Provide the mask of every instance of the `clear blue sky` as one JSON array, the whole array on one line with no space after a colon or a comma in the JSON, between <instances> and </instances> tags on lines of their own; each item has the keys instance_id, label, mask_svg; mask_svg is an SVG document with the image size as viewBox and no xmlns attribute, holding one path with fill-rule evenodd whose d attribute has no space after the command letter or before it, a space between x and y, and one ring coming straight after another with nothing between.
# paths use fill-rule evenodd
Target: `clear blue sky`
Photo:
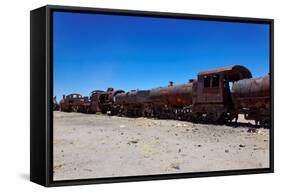
<instances>
[{"instance_id":1,"label":"clear blue sky","mask_svg":"<svg viewBox=\"0 0 281 192\"><path fill-rule=\"evenodd\" d=\"M237 64L244 65L250 69L254 77L262 76L269 72L269 25L263 24L254 24L174 19L127 16L118 16L78 13L54 12L54 94L60 99L63 93L68 94L75 92L88 96L91 91L97 89L105 90L108 86L123 90L140 89L147 89L167 85L170 80L176 84L183 83L196 76L199 71Z\"/></svg>"}]
</instances>

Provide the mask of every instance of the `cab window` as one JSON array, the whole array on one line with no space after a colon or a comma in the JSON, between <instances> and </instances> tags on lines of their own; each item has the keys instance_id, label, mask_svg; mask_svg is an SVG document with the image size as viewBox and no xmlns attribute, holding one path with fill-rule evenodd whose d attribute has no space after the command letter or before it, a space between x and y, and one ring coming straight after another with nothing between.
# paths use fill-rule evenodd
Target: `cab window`
<instances>
[{"instance_id":1,"label":"cab window","mask_svg":"<svg viewBox=\"0 0 281 192\"><path fill-rule=\"evenodd\" d=\"M219 75L213 75L212 78L212 87L219 87Z\"/></svg>"},{"instance_id":2,"label":"cab window","mask_svg":"<svg viewBox=\"0 0 281 192\"><path fill-rule=\"evenodd\" d=\"M210 76L205 76L203 77L204 79L204 88L209 88L210 86L211 80Z\"/></svg>"}]
</instances>

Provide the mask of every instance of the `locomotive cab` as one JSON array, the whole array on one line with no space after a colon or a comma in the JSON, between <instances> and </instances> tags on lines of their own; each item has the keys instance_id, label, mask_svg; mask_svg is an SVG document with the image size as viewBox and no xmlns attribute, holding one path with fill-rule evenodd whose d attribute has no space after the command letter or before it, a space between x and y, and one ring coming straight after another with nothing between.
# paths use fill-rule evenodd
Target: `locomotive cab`
<instances>
[{"instance_id":1,"label":"locomotive cab","mask_svg":"<svg viewBox=\"0 0 281 192\"><path fill-rule=\"evenodd\" d=\"M250 72L247 68L237 65L235 66L227 67L219 69L207 71L200 72L198 75L198 80L195 86L193 86L193 108L192 110L198 120L201 118L208 121L217 121L225 118L231 121L237 115L233 113L233 103L231 95L231 86L233 82L243 79L249 78L253 77Z\"/></svg>"}]
</instances>

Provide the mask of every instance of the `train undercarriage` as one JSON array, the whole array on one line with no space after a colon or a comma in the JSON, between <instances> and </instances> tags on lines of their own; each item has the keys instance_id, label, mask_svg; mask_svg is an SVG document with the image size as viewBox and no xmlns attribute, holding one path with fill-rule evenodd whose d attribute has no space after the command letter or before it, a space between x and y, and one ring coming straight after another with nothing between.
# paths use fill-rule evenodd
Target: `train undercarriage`
<instances>
[{"instance_id":1,"label":"train undercarriage","mask_svg":"<svg viewBox=\"0 0 281 192\"><path fill-rule=\"evenodd\" d=\"M173 107L157 105L149 105L149 104L144 106L140 105L122 106L116 106L106 114L121 116L132 117L143 117L161 119L169 119L185 121L189 121L197 123L224 123L237 122L238 118L238 114L233 111L231 112L192 112L192 106L178 107Z\"/></svg>"}]
</instances>

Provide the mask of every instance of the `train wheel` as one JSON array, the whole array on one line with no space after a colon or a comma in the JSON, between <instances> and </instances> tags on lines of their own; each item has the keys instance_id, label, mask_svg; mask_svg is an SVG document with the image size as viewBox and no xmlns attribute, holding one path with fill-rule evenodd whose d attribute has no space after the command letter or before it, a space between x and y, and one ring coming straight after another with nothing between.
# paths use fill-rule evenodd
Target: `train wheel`
<instances>
[{"instance_id":1,"label":"train wheel","mask_svg":"<svg viewBox=\"0 0 281 192\"><path fill-rule=\"evenodd\" d=\"M267 128L270 128L270 122L268 118L265 118L259 121L260 126Z\"/></svg>"},{"instance_id":2,"label":"train wheel","mask_svg":"<svg viewBox=\"0 0 281 192\"><path fill-rule=\"evenodd\" d=\"M219 122L217 121L221 120L222 114L221 112L213 112L211 113L207 113L205 117L204 118L205 121L208 122Z\"/></svg>"},{"instance_id":3,"label":"train wheel","mask_svg":"<svg viewBox=\"0 0 281 192\"><path fill-rule=\"evenodd\" d=\"M78 107L77 106L73 106L70 111L73 112L78 112Z\"/></svg>"},{"instance_id":4,"label":"train wheel","mask_svg":"<svg viewBox=\"0 0 281 192\"><path fill-rule=\"evenodd\" d=\"M198 123L204 121L204 118L202 113L192 113L192 115L191 120L196 123Z\"/></svg>"},{"instance_id":5,"label":"train wheel","mask_svg":"<svg viewBox=\"0 0 281 192\"><path fill-rule=\"evenodd\" d=\"M221 117L221 122L225 123L229 123L233 121L234 119L236 123L238 119L238 114L229 112L230 113L223 113Z\"/></svg>"}]
</instances>

